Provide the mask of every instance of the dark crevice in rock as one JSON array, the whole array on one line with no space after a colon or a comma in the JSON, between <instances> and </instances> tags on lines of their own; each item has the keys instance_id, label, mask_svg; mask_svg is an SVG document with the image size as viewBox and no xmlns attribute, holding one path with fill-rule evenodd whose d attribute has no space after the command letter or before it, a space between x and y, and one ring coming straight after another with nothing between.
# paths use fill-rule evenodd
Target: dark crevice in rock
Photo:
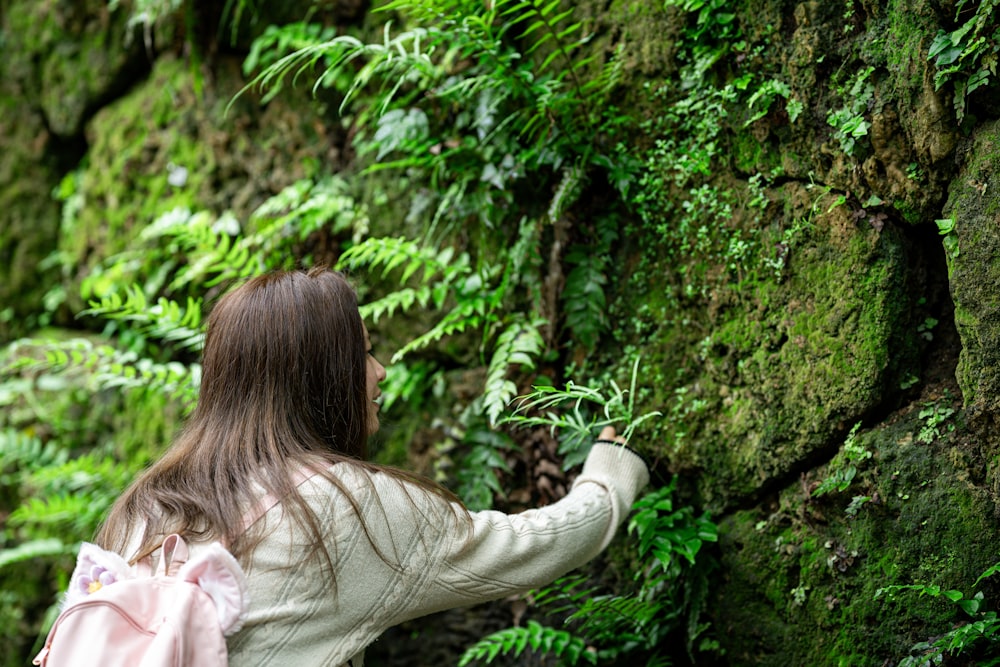
<instances>
[{"instance_id":1,"label":"dark crevice in rock","mask_svg":"<svg viewBox=\"0 0 1000 667\"><path fill-rule=\"evenodd\" d=\"M137 85L147 78L152 68L152 61L142 50L138 50L118 72L106 88L88 102L84 110L79 130L71 136L61 136L50 130L50 139L46 150L47 156L56 172L61 176L77 167L89 148L86 137L86 126L99 111L125 96Z\"/></svg>"}]
</instances>

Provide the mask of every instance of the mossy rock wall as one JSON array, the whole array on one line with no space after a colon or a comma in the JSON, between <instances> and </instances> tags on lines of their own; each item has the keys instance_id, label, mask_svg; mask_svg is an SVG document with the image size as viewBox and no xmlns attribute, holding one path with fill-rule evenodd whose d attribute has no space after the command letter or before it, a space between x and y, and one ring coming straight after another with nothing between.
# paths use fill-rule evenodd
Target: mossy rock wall
<instances>
[{"instance_id":1,"label":"mossy rock wall","mask_svg":"<svg viewBox=\"0 0 1000 667\"><path fill-rule=\"evenodd\" d=\"M933 598L875 598L883 586L922 582L969 593L978 574L999 559L1000 439L995 435L1000 416L1000 233L998 227L999 87L995 75L968 99L962 124L957 119L953 83L938 86L928 49L940 30L953 30L955 2L725 2L745 41L707 73L724 81L752 68L757 86L774 79L789 86L761 118L730 116L716 129L716 172L698 183L734 212L714 221L715 243L751 238L769 270L741 270L720 254L679 256L640 224L623 239L609 291L617 324L587 362L621 371L622 348L638 350L645 368L642 408L664 412L661 424L644 432L658 479L677 474L686 500L710 509L721 524L715 585L705 613L720 649L703 661L735 665L880 665L897 663L914 643L939 635L963 619L955 607ZM111 13L104 2L63 3L10 0L0 4L3 34L0 68L0 340L80 308L82 278L158 216L174 207L246 213L285 185L349 164L348 139L335 114L303 89L287 90L263 107L251 92L226 108L246 82L239 61L253 31L240 35L237 49L185 55L182 16L159 25L153 51L126 29L128 4ZM681 45L700 18L671 3L585 0L574 7L593 34L592 47L599 60L620 46L624 67L618 100L623 111L647 122L630 143L637 159L669 135L656 123L672 102L646 92L681 76ZM843 444L858 423L857 442L869 453L844 491L815 495L822 482L845 468ZM861 99L857 112L868 125L849 151L828 118ZM345 21L362 21L364 3L319 3ZM654 223L669 231L682 225L680 206L666 206ZM690 196L691 182L678 187L663 175L664 202ZM55 285L66 296L63 311L38 305ZM266 19L296 20L312 2L297 12L284 5ZM680 270L703 281L688 293L677 288ZM940 236L936 220L954 219L953 232ZM204 3L204 12L217 18L226 3ZM742 203L761 195L756 213ZM988 584L983 589L994 603L1000 593ZM392 230L396 222L381 220L373 227Z\"/></svg>"},{"instance_id":2,"label":"mossy rock wall","mask_svg":"<svg viewBox=\"0 0 1000 667\"><path fill-rule=\"evenodd\" d=\"M138 54L138 44L127 45L126 15L107 11L107 2L94 0L76 3L13 1L0 5L0 26L3 36L0 51L0 175L0 341L39 325L38 304L57 278L52 266L39 266L55 247L59 229L59 205L52 195L64 172L83 155L82 129L88 115L137 77L146 66Z\"/></svg>"},{"instance_id":3,"label":"mossy rock wall","mask_svg":"<svg viewBox=\"0 0 1000 667\"><path fill-rule=\"evenodd\" d=\"M968 159L952 184L943 216L955 223L947 253L951 290L955 305L955 321L962 343L957 375L966 404L975 410L995 415L1000 408L1000 281L1000 193L988 186L1000 171L1000 123L993 121L976 129L963 149Z\"/></svg>"},{"instance_id":4,"label":"mossy rock wall","mask_svg":"<svg viewBox=\"0 0 1000 667\"><path fill-rule=\"evenodd\" d=\"M192 77L189 64L166 54L156 60L148 77L120 99L96 113L86 128L89 150L74 178L73 193L80 199L60 238L60 252L74 259L77 274L70 278L75 282L88 275L99 262L124 249L149 222L174 209L207 210L217 215L230 211L244 221L266 198L298 180L336 170L342 161L343 131L323 117L321 105L310 104L302 91L291 91L262 108L252 91L230 103L246 84L235 58L217 62L211 71L199 72L200 83Z\"/></svg>"}]
</instances>

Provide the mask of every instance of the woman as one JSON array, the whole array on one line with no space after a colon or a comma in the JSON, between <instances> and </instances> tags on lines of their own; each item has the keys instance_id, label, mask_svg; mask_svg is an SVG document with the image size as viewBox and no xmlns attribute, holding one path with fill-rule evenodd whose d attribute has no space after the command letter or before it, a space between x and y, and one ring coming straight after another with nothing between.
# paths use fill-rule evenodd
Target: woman
<instances>
[{"instance_id":1,"label":"woman","mask_svg":"<svg viewBox=\"0 0 1000 667\"><path fill-rule=\"evenodd\" d=\"M641 458L614 443L615 429L605 429L568 496L550 506L513 515L490 511L469 513L451 493L420 477L366 462L366 438L378 430L379 386L386 372L374 356L353 289L340 274L326 270L274 273L253 279L221 298L209 317L199 402L186 427L163 458L138 479L116 503L96 539L99 545L135 561L151 556L167 535L178 532L191 546L192 558L209 542L220 539L246 569L251 603L245 625L228 640L230 665L362 665L364 648L392 625L440 610L494 599L545 584L592 558L608 544L649 475ZM278 501L256 522L252 513L264 497Z\"/></svg>"}]
</instances>

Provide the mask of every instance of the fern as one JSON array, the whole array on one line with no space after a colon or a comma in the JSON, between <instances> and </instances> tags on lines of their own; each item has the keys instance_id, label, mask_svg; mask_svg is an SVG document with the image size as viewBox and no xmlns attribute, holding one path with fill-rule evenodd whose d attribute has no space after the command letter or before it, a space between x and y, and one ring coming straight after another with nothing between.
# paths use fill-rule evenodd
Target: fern
<instances>
[{"instance_id":1,"label":"fern","mask_svg":"<svg viewBox=\"0 0 1000 667\"><path fill-rule=\"evenodd\" d=\"M224 281L248 277L267 268L258 255L251 252L251 247L246 238L239 240L229 232L238 232L238 223L230 218L217 219L206 211L194 212L184 209L175 209L161 216L140 234L140 240L148 244L172 242L187 256L187 263L180 267L169 286L169 290L177 290L189 284L202 284L208 287ZM229 224L230 219L235 225Z\"/></svg>"},{"instance_id":2,"label":"fern","mask_svg":"<svg viewBox=\"0 0 1000 667\"><path fill-rule=\"evenodd\" d=\"M88 538L99 524L114 498L76 493L64 493L46 498L32 497L27 499L9 515L8 520L10 527L27 529L31 534L48 537L64 537L71 536L77 541Z\"/></svg>"},{"instance_id":3,"label":"fern","mask_svg":"<svg viewBox=\"0 0 1000 667\"><path fill-rule=\"evenodd\" d=\"M593 596L585 601L578 610L567 618L567 623L580 621L577 631L599 644L611 646L633 644L640 646L645 650L654 650L660 640L672 626L674 621L684 610L665 595L661 600L643 595L620 596L616 595Z\"/></svg>"},{"instance_id":4,"label":"fern","mask_svg":"<svg viewBox=\"0 0 1000 667\"><path fill-rule=\"evenodd\" d=\"M0 485L5 487L18 485L23 476L28 472L51 466L59 466L67 460L67 453L54 442L43 443L39 437L11 428L0 429Z\"/></svg>"},{"instance_id":5,"label":"fern","mask_svg":"<svg viewBox=\"0 0 1000 667\"><path fill-rule=\"evenodd\" d=\"M272 264L273 258L287 241L292 239L301 241L321 230L334 234L340 234L350 231L355 242L368 230L367 210L351 196L349 183L339 176L330 176L316 181L306 179L298 181L267 200L250 215L250 222L259 229L246 237L246 245L264 258L263 264Z\"/></svg>"},{"instance_id":6,"label":"fern","mask_svg":"<svg viewBox=\"0 0 1000 667\"><path fill-rule=\"evenodd\" d=\"M588 586L587 576L579 574L571 574L560 578L548 586L533 592L529 596L533 605L544 607L552 614L569 614L583 604L596 592L597 587Z\"/></svg>"},{"instance_id":7,"label":"fern","mask_svg":"<svg viewBox=\"0 0 1000 667\"><path fill-rule=\"evenodd\" d=\"M446 337L472 328L486 330L501 321L499 313L512 284L512 278L524 264L526 248L522 237L509 255L505 267L489 266L476 272L471 268L467 253L456 256L451 248L436 250L401 238L372 238L350 248L341 257L338 267L355 269L365 266L374 271L381 269L382 278L399 269L401 289L361 307L362 316L378 321L382 317L417 306L441 308L450 302L455 303L430 330L408 342L393 355L392 362L396 363L413 351L424 348ZM505 373L506 364L497 363L494 368L489 409L495 412L498 401L507 402L504 396L510 387L496 381L497 373ZM542 347L536 338L529 336L519 340L512 352L522 365L529 360L529 353L537 354ZM417 287L405 286L411 278L418 281ZM543 324L536 320L531 329L536 330ZM529 334L529 328L521 327L524 333Z\"/></svg>"},{"instance_id":8,"label":"fern","mask_svg":"<svg viewBox=\"0 0 1000 667\"><path fill-rule=\"evenodd\" d=\"M482 414L481 400L477 399L468 409L463 421L468 424L461 441L460 457L454 474L456 491L468 508L474 511L491 509L495 496L503 496L499 474L509 474L511 470L506 458L507 452L514 452L519 450L509 436L492 429L478 416Z\"/></svg>"},{"instance_id":9,"label":"fern","mask_svg":"<svg viewBox=\"0 0 1000 667\"><path fill-rule=\"evenodd\" d=\"M336 32L334 28L303 22L296 22L283 25L268 25L263 34L254 41L249 52L243 62L243 73L248 76L261 67L266 67L275 63L283 54L305 48L312 44L328 41L334 37Z\"/></svg>"},{"instance_id":10,"label":"fern","mask_svg":"<svg viewBox=\"0 0 1000 667\"><path fill-rule=\"evenodd\" d=\"M456 257L453 248L447 247L439 251L402 238L385 237L368 239L346 250L341 256L337 266L354 270L365 265L371 270L381 268L383 278L393 270L402 267L399 283L403 285L419 271L422 285L431 284L432 279L438 277L429 295L435 307L440 308L444 303L450 289L459 279L468 277L471 273L468 255L463 253ZM367 316L377 311L385 311L384 307L372 304L366 306L363 315ZM427 307L428 302L420 302L421 306Z\"/></svg>"},{"instance_id":11,"label":"fern","mask_svg":"<svg viewBox=\"0 0 1000 667\"><path fill-rule=\"evenodd\" d=\"M39 559L70 555L75 554L78 544L67 544L57 538L45 538L23 542L12 548L0 549L0 569L13 564L27 562L37 563Z\"/></svg>"},{"instance_id":12,"label":"fern","mask_svg":"<svg viewBox=\"0 0 1000 667\"><path fill-rule=\"evenodd\" d=\"M90 307L80 314L99 316L112 320L122 320L138 325L137 329L143 333L163 340L176 342L183 348L196 352L201 350L204 344L204 332L201 325L202 311L201 300L189 297L185 307L172 300L161 296L151 307L141 287L135 284L126 286L124 299L119 292L113 292L90 302Z\"/></svg>"},{"instance_id":13,"label":"fern","mask_svg":"<svg viewBox=\"0 0 1000 667\"><path fill-rule=\"evenodd\" d=\"M637 416L635 405L636 384L640 359L635 360L629 389L623 390L612 379L609 395L596 388L576 384L569 380L563 389L548 385L535 386L532 392L519 398L515 411L502 419L500 423L511 423L524 427L545 426L553 433L560 430L562 442L560 453L573 456L571 460L576 463L582 454L581 450L590 443L596 432L604 426L625 424L621 434L627 443L637 428L648 420L661 416L660 411L651 411ZM600 413L592 414L589 409L591 405L600 409ZM568 411L556 411L566 405L572 405Z\"/></svg>"},{"instance_id":14,"label":"fern","mask_svg":"<svg viewBox=\"0 0 1000 667\"><path fill-rule=\"evenodd\" d=\"M566 325L573 333L580 345L590 348L594 346L607 324L605 288L608 279L604 273L605 260L604 256L590 253L587 248L574 248L567 256L566 261L574 266L567 276L562 298L565 310Z\"/></svg>"},{"instance_id":15,"label":"fern","mask_svg":"<svg viewBox=\"0 0 1000 667\"><path fill-rule=\"evenodd\" d=\"M117 388L151 390L179 400L185 405L193 407L200 381L200 364L185 365L177 362L157 363L130 352L124 352L105 344L97 344L87 339L72 339L64 341L41 339L25 339L11 344L9 351L10 360L2 370L6 373L36 373L40 371L75 375L81 378L92 392Z\"/></svg>"},{"instance_id":16,"label":"fern","mask_svg":"<svg viewBox=\"0 0 1000 667\"><path fill-rule=\"evenodd\" d=\"M517 386L507 378L509 367L517 363L525 370L534 369L535 359L542 351L543 341L539 329L545 324L545 320L537 319L527 321L523 318L517 318L500 333L488 368L484 396L484 408L491 423L496 424L507 405L517 392Z\"/></svg>"},{"instance_id":17,"label":"fern","mask_svg":"<svg viewBox=\"0 0 1000 667\"><path fill-rule=\"evenodd\" d=\"M315 70L320 63L324 71L314 84L314 91L325 85L339 80L339 73L357 61L362 61L345 92L341 110L365 87L376 80L383 80L379 112L384 113L407 81L420 81L427 85L443 77L444 69L435 66L425 48L433 43L428 30L419 28L390 37L390 24L385 24L383 42L365 43L351 35L342 35L305 46L277 60L254 78L242 92L257 87L266 91L264 101L278 94L289 76L294 81L302 72Z\"/></svg>"},{"instance_id":18,"label":"fern","mask_svg":"<svg viewBox=\"0 0 1000 667\"><path fill-rule=\"evenodd\" d=\"M695 559L703 543L717 541L717 528L704 514L697 518L689 506L674 510L671 497L676 480L645 496L635 503L636 514L629 523L629 535L637 537L636 554L641 564L636 570L637 590L621 595L596 595L597 587L589 586L584 575L564 577L529 596L529 604L554 615L566 615L566 624L573 626L573 633L566 636L579 638L585 646L591 646L587 659L609 663L628 655L628 664L635 664L640 655L648 665L670 665L669 655L662 654L665 636L679 628L686 628L688 635L688 652L692 652L693 639L707 627L698 623L706 601L709 567L696 567ZM526 629L512 628L486 638L464 653L468 659L492 659L501 653L517 649L516 640L526 633ZM536 643L529 643L536 650L545 650Z\"/></svg>"},{"instance_id":19,"label":"fern","mask_svg":"<svg viewBox=\"0 0 1000 667\"><path fill-rule=\"evenodd\" d=\"M499 654L512 654L516 657L522 654L527 648L560 657L560 663L566 665L576 665L582 661L593 665L597 665L597 655L588 648L584 640L566 631L544 626L533 620L529 620L525 627L516 627L505 629L487 636L466 650L460 658L459 667L463 667L475 661L492 662Z\"/></svg>"}]
</instances>

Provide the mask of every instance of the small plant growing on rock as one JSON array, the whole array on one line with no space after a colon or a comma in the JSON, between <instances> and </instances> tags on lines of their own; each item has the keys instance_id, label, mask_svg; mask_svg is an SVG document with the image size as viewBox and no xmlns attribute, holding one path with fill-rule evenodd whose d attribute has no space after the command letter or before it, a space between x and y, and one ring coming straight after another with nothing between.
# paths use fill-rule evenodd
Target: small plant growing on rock
<instances>
[{"instance_id":1,"label":"small plant growing on rock","mask_svg":"<svg viewBox=\"0 0 1000 667\"><path fill-rule=\"evenodd\" d=\"M872 453L857 442L856 437L862 422L858 422L850 431L841 450L830 463L831 474L821 482L819 486L812 492L813 497L817 497L833 492L843 492L847 490L857 473L859 464L872 457Z\"/></svg>"},{"instance_id":2,"label":"small plant growing on rock","mask_svg":"<svg viewBox=\"0 0 1000 667\"><path fill-rule=\"evenodd\" d=\"M914 591L921 595L942 598L956 605L972 620L957 624L942 635L913 645L908 655L898 663L899 667L920 667L945 663L946 658L958 656L974 646L978 648L985 644L989 644L987 655L993 658L977 664L987 666L1000 664L1000 656L996 653L1000 640L1000 619L995 611L986 611L983 591L978 591L969 598L960 590L942 590L940 586L923 584L889 586L878 589L875 595L876 599L884 595L890 600L894 600L899 593L906 591ZM973 584L973 590L986 578L1000 572L1000 563L996 563L984 571Z\"/></svg>"}]
</instances>

